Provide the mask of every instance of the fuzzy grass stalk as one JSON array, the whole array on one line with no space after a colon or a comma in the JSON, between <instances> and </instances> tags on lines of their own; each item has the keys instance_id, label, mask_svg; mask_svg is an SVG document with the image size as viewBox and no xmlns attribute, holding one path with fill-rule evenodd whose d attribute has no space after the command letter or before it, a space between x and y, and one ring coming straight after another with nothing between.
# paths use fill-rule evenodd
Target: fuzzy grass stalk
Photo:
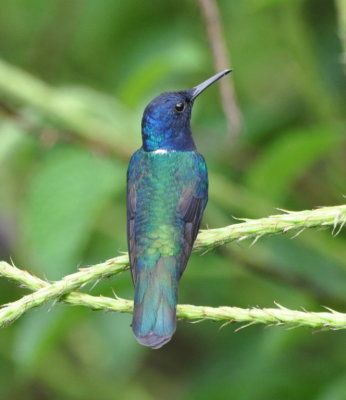
<instances>
[{"instance_id":1,"label":"fuzzy grass stalk","mask_svg":"<svg viewBox=\"0 0 346 400\"><path fill-rule=\"evenodd\" d=\"M243 327L259 323L269 325L287 325L293 327L304 326L317 329L346 329L346 315L329 309L329 312L312 312L291 310L277 304L278 308L249 308L245 309L236 307L215 307L188 305L177 305L177 316L182 319L200 321L209 320L226 324L235 322L244 323ZM29 309L45 303L45 297L54 298L58 290L60 300L71 305L88 307L93 310L99 310L126 313L133 313L133 302L129 300L99 296L94 296L83 293L75 292L69 293L64 296L62 292L60 281L53 284L43 281L27 272L23 271L4 262L0 262L0 274L20 282L28 288L38 291L4 307L7 311L4 315L0 313L1 326L11 323L23 313ZM125 271L126 267L115 264L113 273ZM72 284L72 277L80 273L69 275L70 279L64 279ZM104 266L99 269L100 277L105 276L102 271ZM65 290L71 285L67 285Z\"/></svg>"},{"instance_id":2,"label":"fuzzy grass stalk","mask_svg":"<svg viewBox=\"0 0 346 400\"><path fill-rule=\"evenodd\" d=\"M87 283L115 275L125 271L129 268L127 255L126 254L87 268L81 269L76 273L66 276L62 280L51 283L47 282L5 262L0 262L0 275L18 282L34 292L14 302L4 305L0 310L0 326L4 326L13 322L28 310L46 303L51 300L58 299L70 304L87 306L93 309L102 309L123 312L132 312L132 302L127 300L98 297L72 291L82 287ZM306 228L332 226L334 235L338 233L346 223L346 205L342 205L298 212L289 212L264 218L231 225L223 228L201 231L195 245L195 249L206 250L232 241L252 238L256 241L260 237L277 233L283 233L293 230L300 232ZM186 319L211 320L229 322L237 321L238 322L276 324L302 325L317 328L346 329L346 314L338 313L333 311L329 312L315 313L290 310L282 307L269 309L260 309L256 308L244 309L233 307L201 307L189 305L179 305L177 310L178 316Z\"/></svg>"},{"instance_id":3,"label":"fuzzy grass stalk","mask_svg":"<svg viewBox=\"0 0 346 400\"><path fill-rule=\"evenodd\" d=\"M51 300L57 299L74 290L82 287L89 282L118 274L128 269L128 257L124 255L93 266L89 268L80 269L79 272L65 276L62 280L51 283L46 282L5 262L0 262L0 275L16 281L29 289L34 290L34 293L27 295L16 301L3 305L0 311L0 328L13 322L28 310L46 303Z\"/></svg>"},{"instance_id":4,"label":"fuzzy grass stalk","mask_svg":"<svg viewBox=\"0 0 346 400\"><path fill-rule=\"evenodd\" d=\"M295 230L297 235L307 228L322 227L333 226L333 234L337 234L344 226L346 222L346 205L330 207L323 207L313 210L308 210L296 212L281 210L286 214L279 214L259 219L240 219L246 222L227 226L222 228L206 230L201 231L195 243L195 248L202 249L208 249L234 241L240 241L253 238L255 242L261 237L274 234L285 233Z\"/></svg>"}]
</instances>

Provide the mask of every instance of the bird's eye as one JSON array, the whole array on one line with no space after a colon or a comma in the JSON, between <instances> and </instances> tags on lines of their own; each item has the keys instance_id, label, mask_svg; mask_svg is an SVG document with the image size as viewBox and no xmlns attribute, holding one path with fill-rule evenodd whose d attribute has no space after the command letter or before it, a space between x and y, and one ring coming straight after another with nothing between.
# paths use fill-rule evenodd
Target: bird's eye
<instances>
[{"instance_id":1,"label":"bird's eye","mask_svg":"<svg viewBox=\"0 0 346 400\"><path fill-rule=\"evenodd\" d=\"M185 106L185 102L179 102L175 104L175 110L180 113L184 111Z\"/></svg>"}]
</instances>

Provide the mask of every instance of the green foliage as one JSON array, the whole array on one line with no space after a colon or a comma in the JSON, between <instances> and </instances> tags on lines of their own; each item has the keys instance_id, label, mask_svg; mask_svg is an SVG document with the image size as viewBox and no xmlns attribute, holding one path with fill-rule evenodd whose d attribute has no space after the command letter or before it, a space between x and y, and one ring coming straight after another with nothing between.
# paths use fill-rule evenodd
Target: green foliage
<instances>
[{"instance_id":1,"label":"green foliage","mask_svg":"<svg viewBox=\"0 0 346 400\"><path fill-rule=\"evenodd\" d=\"M191 87L212 74L213 62L198 1L132 1L1 0L0 21L0 259L10 260L50 279L57 279L83 265L99 262L126 250L125 225L125 176L128 157L140 145L140 119L145 104L160 91ZM232 76L245 122L238 144L231 148L216 86L196 102L193 117L193 131L199 150L204 154L210 169L210 198L203 226L214 228L234 223L232 216L256 218L275 213L275 208L301 210L344 203L345 187L345 67L343 63L345 51L345 0L328 1L286 0L255 0L232 2L218 2L234 70ZM221 329L215 323L193 324L180 322L173 341L157 353L138 346L132 336L127 315L94 313L84 309L57 306L28 313L24 318L0 332L0 382L2 398L35 399L198 399L294 399L343 400L346 394L344 352L346 335L342 332L321 332L312 336L310 330L252 327L233 334L232 326ZM346 252L344 231L334 238L327 232L314 230L289 241L289 236L262 239L250 248L246 242L192 258L180 285L180 302L192 304L273 307L274 300L290 308L302 307L316 312L324 305L345 313ZM132 281L126 272L114 280L104 280L89 291L94 295L132 297ZM0 304L17 299L26 293L9 282L1 280Z\"/></svg>"},{"instance_id":2,"label":"green foliage","mask_svg":"<svg viewBox=\"0 0 346 400\"><path fill-rule=\"evenodd\" d=\"M345 142L344 138L335 128L329 127L315 127L286 132L265 149L259 157L251 166L247 172L246 182L249 188L261 194L264 192L267 197L280 203L289 195L292 189L292 185L307 172L308 168L315 163L317 159L327 155Z\"/></svg>"},{"instance_id":3,"label":"green foliage","mask_svg":"<svg viewBox=\"0 0 346 400\"><path fill-rule=\"evenodd\" d=\"M83 150L63 146L48 152L44 157L36 174L31 177L24 206L23 217L24 239L29 250L29 256L36 268L47 273L48 278L55 279L73 268L79 262L82 252L86 245L99 214L110 202L116 192L124 191L125 181L124 177L125 171L119 164L92 155Z\"/></svg>"}]
</instances>

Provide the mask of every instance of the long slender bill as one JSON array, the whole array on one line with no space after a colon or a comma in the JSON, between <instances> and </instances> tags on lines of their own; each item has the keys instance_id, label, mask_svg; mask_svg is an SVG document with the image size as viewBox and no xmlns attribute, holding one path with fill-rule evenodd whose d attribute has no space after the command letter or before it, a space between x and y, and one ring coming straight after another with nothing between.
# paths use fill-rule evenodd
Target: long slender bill
<instances>
[{"instance_id":1,"label":"long slender bill","mask_svg":"<svg viewBox=\"0 0 346 400\"><path fill-rule=\"evenodd\" d=\"M232 71L231 69L227 69L223 71L216 74L210 78L198 85L192 89L194 91L192 96L192 100L193 100L201 93L212 84L218 80Z\"/></svg>"}]
</instances>

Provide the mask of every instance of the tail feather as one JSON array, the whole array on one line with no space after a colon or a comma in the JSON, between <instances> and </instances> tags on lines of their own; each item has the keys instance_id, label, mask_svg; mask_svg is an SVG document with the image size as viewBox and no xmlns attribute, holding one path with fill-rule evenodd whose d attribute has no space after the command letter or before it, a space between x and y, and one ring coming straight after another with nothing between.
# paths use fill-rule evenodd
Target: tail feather
<instances>
[{"instance_id":1,"label":"tail feather","mask_svg":"<svg viewBox=\"0 0 346 400\"><path fill-rule=\"evenodd\" d=\"M155 333L151 331L148 335L141 337L143 336L136 336L138 342L143 345L149 347L153 349L158 349L160 348L170 341L172 337L172 335L168 336L159 336L155 334Z\"/></svg>"},{"instance_id":2,"label":"tail feather","mask_svg":"<svg viewBox=\"0 0 346 400\"><path fill-rule=\"evenodd\" d=\"M169 341L174 333L176 328L177 280L177 271L176 258L172 256L159 258L154 265L137 265L136 271L135 296L134 309L132 327L134 333L139 343L143 345L157 349L161 347Z\"/></svg>"}]
</instances>

